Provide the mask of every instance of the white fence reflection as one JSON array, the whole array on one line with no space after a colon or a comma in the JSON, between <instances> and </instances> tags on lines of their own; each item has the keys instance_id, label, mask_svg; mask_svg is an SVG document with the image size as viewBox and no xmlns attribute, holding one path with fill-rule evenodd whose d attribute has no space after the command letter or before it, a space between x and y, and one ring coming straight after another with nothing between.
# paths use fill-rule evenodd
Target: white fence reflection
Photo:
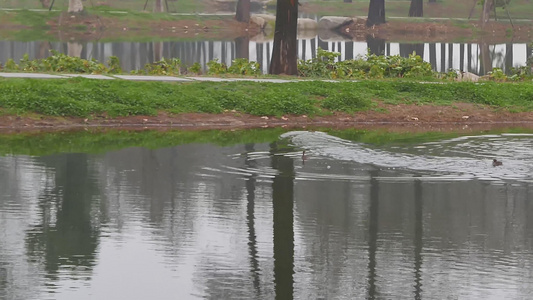
<instances>
[{"instance_id":1,"label":"white fence reflection","mask_svg":"<svg viewBox=\"0 0 533 300\"><path fill-rule=\"evenodd\" d=\"M298 56L302 59L309 59L316 56L318 47L331 51L341 52L339 60L352 59L366 54L369 48L373 53L407 56L415 50L426 61L430 62L436 71L444 72L451 68L472 72L478 74L483 74L497 67L508 73L511 67L517 67L525 65L527 58L532 55L532 48L525 43L491 44L461 43L434 43L408 44L380 41L324 41L317 37L299 40ZM110 56L117 56L120 60L123 69L127 71L139 69L146 64L165 58L180 58L184 64L189 66L198 61L205 69L207 62L216 59L229 65L234 58L243 57L259 62L264 72L267 72L270 60L273 41L252 41L242 38L237 40L227 41L187 41L165 42L90 42L84 43L79 57L87 59L95 59L102 62L106 62ZM64 53L69 53L69 48L79 47L78 43L70 43L39 41L24 42L18 41L0 41L0 63L4 63L11 58L18 62L26 53L31 59L48 57L52 49Z\"/></svg>"}]
</instances>

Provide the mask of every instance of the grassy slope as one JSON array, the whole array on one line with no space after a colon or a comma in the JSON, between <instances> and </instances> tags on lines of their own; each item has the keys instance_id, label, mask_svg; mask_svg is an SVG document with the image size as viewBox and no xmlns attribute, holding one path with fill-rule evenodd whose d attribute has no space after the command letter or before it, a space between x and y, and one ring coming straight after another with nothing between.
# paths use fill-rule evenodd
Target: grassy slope
<instances>
[{"instance_id":1,"label":"grassy slope","mask_svg":"<svg viewBox=\"0 0 533 300\"><path fill-rule=\"evenodd\" d=\"M159 111L166 111L171 113L192 112L217 113L230 110L256 115L323 115L336 111L351 112L376 108L376 99L388 103L405 103L451 105L456 102L476 103L505 108L515 111L533 111L533 83L499 83L489 82L480 84L470 83L426 84L402 80L347 82L336 83L316 81L305 81L285 84L242 82L201 82L191 83L135 82L119 80L104 81L74 78L56 80L0 79L0 107L4 114L16 114L35 113L54 116L66 116L89 117L95 115L123 116L132 115L155 115Z\"/></svg>"}]
</instances>

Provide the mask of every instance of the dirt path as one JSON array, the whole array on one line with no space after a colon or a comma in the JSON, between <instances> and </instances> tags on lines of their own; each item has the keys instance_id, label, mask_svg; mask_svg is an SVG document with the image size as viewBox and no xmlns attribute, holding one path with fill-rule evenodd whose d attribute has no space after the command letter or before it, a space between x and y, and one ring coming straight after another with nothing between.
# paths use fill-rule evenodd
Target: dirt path
<instances>
[{"instance_id":1,"label":"dirt path","mask_svg":"<svg viewBox=\"0 0 533 300\"><path fill-rule=\"evenodd\" d=\"M134 129L138 130L149 129L166 130L170 129L191 130L202 130L217 129L230 130L260 128L272 128L277 127L299 129L333 128L340 129L356 128L361 129L385 129L389 131L406 132L449 131L463 131L468 132L520 127L526 129L533 129L533 113L513 113L503 110L496 110L488 107L469 104L457 104L453 106L414 105L382 105L379 111L360 112L353 114L340 113L328 116L311 117L305 116L264 117L247 115L230 111L220 114L206 114L192 113L172 115L165 113L160 113L156 116L137 116L113 118L96 117L92 118L72 118L0 116L0 133L45 132L94 128Z\"/></svg>"}]
</instances>

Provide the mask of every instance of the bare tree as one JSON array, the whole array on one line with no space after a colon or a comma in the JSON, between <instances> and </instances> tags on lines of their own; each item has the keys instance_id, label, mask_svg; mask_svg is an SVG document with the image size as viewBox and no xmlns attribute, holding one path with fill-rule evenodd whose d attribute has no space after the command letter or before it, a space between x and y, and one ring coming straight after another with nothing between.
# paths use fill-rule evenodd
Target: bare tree
<instances>
[{"instance_id":1,"label":"bare tree","mask_svg":"<svg viewBox=\"0 0 533 300\"><path fill-rule=\"evenodd\" d=\"M277 0L276 19L272 57L269 72L271 74L298 75L297 64L297 30L298 8L298 0Z\"/></svg>"},{"instance_id":2,"label":"bare tree","mask_svg":"<svg viewBox=\"0 0 533 300\"><path fill-rule=\"evenodd\" d=\"M368 16L367 21L367 27L369 27L385 23L385 1L383 0L370 0Z\"/></svg>"},{"instance_id":3,"label":"bare tree","mask_svg":"<svg viewBox=\"0 0 533 300\"><path fill-rule=\"evenodd\" d=\"M240 22L243 22L248 23L250 19L250 0L239 0L237 4L235 19Z\"/></svg>"},{"instance_id":4,"label":"bare tree","mask_svg":"<svg viewBox=\"0 0 533 300\"><path fill-rule=\"evenodd\" d=\"M411 0L411 2L409 12L409 17L422 17L423 15L423 0Z\"/></svg>"}]
</instances>

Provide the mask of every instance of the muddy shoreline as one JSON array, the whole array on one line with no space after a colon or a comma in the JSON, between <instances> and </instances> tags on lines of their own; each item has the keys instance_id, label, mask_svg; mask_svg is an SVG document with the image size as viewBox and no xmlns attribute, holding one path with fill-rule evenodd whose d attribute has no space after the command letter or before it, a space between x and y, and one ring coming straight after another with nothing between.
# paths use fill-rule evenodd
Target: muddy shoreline
<instances>
[{"instance_id":1,"label":"muddy shoreline","mask_svg":"<svg viewBox=\"0 0 533 300\"><path fill-rule=\"evenodd\" d=\"M458 103L452 106L414 105L393 105L383 106L380 111L366 111L353 114L337 113L332 115L308 117L304 115L273 117L248 115L236 112L227 112L220 114L188 113L172 115L162 112L155 116L135 116L111 118L103 117L84 118L33 116L29 117L13 116L0 116L0 134L10 134L34 132L50 132L95 129L134 130L237 130L261 128L279 128L313 130L323 128L346 129L383 130L394 132L450 132L454 131L471 132L491 130L502 130L509 128L533 129L533 113L529 112L513 113L501 109L497 110L489 107L470 104Z\"/></svg>"}]
</instances>

